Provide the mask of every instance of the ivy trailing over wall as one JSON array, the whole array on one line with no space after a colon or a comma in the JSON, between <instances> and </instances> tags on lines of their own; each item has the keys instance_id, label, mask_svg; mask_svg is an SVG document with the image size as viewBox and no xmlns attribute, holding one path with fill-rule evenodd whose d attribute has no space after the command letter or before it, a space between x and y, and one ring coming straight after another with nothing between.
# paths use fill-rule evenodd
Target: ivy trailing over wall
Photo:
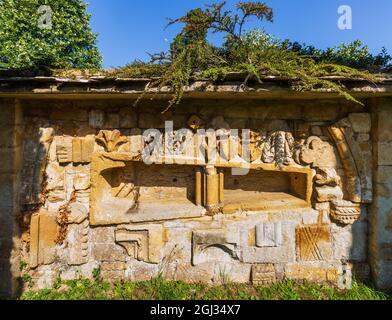
<instances>
[{"instance_id":1,"label":"ivy trailing over wall","mask_svg":"<svg viewBox=\"0 0 392 320\"><path fill-rule=\"evenodd\" d=\"M342 84L325 77L335 76L376 81L378 77L367 70L354 69L355 54L352 59L344 60L344 50L356 52L364 48L357 44L352 48L342 48L324 52L286 41L281 41L266 33L263 29L247 30L246 25L250 18L255 18L261 22L273 22L273 10L264 3L258 2L237 2L235 11L226 10L226 1L188 11L184 16L169 21L169 25L178 24L184 25L183 29L175 38L169 51L152 55L149 64L139 61L115 70L110 74L120 77L159 77L151 85L160 88L167 86L173 88L174 94L166 110L180 102L184 91L184 87L188 85L194 80L224 80L227 75L232 72L245 73L244 85L251 79L255 79L260 82L264 76L275 76L286 77L294 82L295 89L301 91L317 89L324 89L337 92L346 99L361 104L358 100L348 93ZM220 47L213 46L208 40L210 34L223 34L224 41ZM378 59L378 64L374 62L373 67L385 65L390 61L390 57L385 53L375 58L368 54L367 59ZM337 59L340 53L342 59Z\"/></svg>"}]
</instances>

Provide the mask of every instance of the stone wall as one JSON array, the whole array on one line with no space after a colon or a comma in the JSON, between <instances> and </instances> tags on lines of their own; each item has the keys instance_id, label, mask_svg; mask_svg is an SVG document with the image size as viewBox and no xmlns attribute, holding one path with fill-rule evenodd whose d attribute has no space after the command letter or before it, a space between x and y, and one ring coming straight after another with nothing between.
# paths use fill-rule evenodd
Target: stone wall
<instances>
[{"instance_id":1,"label":"stone wall","mask_svg":"<svg viewBox=\"0 0 392 320\"><path fill-rule=\"evenodd\" d=\"M392 288L392 188L392 99L373 99L370 103L373 113L372 117L373 121L373 137L375 149L374 156L374 202L372 206L370 220L370 259L372 266L373 277L378 287L387 290Z\"/></svg>"},{"instance_id":2,"label":"stone wall","mask_svg":"<svg viewBox=\"0 0 392 320\"><path fill-rule=\"evenodd\" d=\"M19 254L20 256L19 239L20 235L16 221L17 220L19 196L19 178L21 161L23 122L22 110L18 102L12 99L6 100L0 98L0 157L1 161L0 170L0 296L8 296L16 293L17 285L17 279L19 271Z\"/></svg>"},{"instance_id":3,"label":"stone wall","mask_svg":"<svg viewBox=\"0 0 392 320\"><path fill-rule=\"evenodd\" d=\"M146 101L133 108L131 101L105 97L99 100L23 100L15 112L23 109L23 119L5 115L6 120L14 119L11 130L18 142L7 147L5 158L11 157L14 164L4 177L8 182L1 187L12 187L12 196L2 192L1 206L12 200L9 211L20 215L18 221L22 230L20 255L37 288L49 287L57 278L92 277L92 271L99 267L105 279L145 280L160 274L169 279L193 282L219 283L226 280L266 284L281 279L305 279L348 286L351 273L362 279L369 276L368 242L371 246L372 261L380 261L378 231L386 222L377 218L382 211L372 211L377 237L368 237L368 210L383 201L372 189L379 190L381 166L373 173L371 159L379 157L380 148L373 149L374 142L379 140L380 123L372 119L366 108L335 100L273 101L223 99L219 100L185 99L181 105L164 114L160 113L163 101ZM219 162L212 164L194 155L200 136L196 133L199 128L217 130L230 138L232 129L250 129L250 173L243 176L232 175L232 170L241 167L241 149L246 139L219 140L216 146ZM167 120L174 121L174 133L158 138L142 134L153 127L163 132ZM144 164L145 150L158 141L159 152L170 147L170 156L158 152L150 165ZM22 125L24 134L22 151L17 133ZM16 220L10 218L4 225L10 233ZM18 153L23 160L18 171ZM233 155L229 151L238 146L238 152ZM11 175L20 172L20 187L17 177ZM187 128L187 133L180 133L181 128Z\"/></svg>"},{"instance_id":4,"label":"stone wall","mask_svg":"<svg viewBox=\"0 0 392 320\"><path fill-rule=\"evenodd\" d=\"M79 101L31 101L23 101L25 131L20 202L25 221L30 221L22 236L21 259L27 262L34 284L38 287L48 287L58 278L68 279L80 276L91 277L93 269L100 267L104 278L143 280L162 274L167 278L192 282L218 283L224 281L268 283L285 278L327 281L342 285L352 270L362 277L367 277L367 209L372 200L372 172L368 165L372 155L370 136L370 116L358 107L331 101L300 101L293 103L275 101L187 100L174 110L161 114L156 102L145 103L136 108L121 100ZM239 154L219 158L218 164L211 165L191 155L198 137L195 133L198 128L220 130L230 135L230 129L251 129L251 172L244 176L231 176L231 170L240 166ZM160 154L153 161L158 164L150 166L141 161L145 148L149 146L151 137L142 135L145 130L153 128L163 131L166 120L174 120L174 129L187 128L190 135L163 136L162 149L170 145L173 153L163 160L183 160L179 165L161 163ZM231 150L235 144L219 142L216 148Z\"/></svg>"}]
</instances>

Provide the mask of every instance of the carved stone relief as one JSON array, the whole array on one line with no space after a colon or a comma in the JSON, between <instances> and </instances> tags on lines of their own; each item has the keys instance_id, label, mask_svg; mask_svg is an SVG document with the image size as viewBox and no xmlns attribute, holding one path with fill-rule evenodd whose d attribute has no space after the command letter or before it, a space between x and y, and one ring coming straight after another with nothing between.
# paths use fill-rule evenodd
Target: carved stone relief
<instances>
[{"instance_id":1,"label":"carved stone relief","mask_svg":"<svg viewBox=\"0 0 392 320\"><path fill-rule=\"evenodd\" d=\"M251 281L253 285L257 286L261 286L270 285L276 282L277 278L276 276L276 272L275 268L273 264L255 264L257 265L252 265L251 274Z\"/></svg>"},{"instance_id":2,"label":"carved stone relief","mask_svg":"<svg viewBox=\"0 0 392 320\"><path fill-rule=\"evenodd\" d=\"M356 204L349 201L345 201L341 200L342 201L333 201L331 205L331 218L336 222L340 224L346 225L351 224L358 220L361 214L361 208L360 204Z\"/></svg>"},{"instance_id":3,"label":"carved stone relief","mask_svg":"<svg viewBox=\"0 0 392 320\"><path fill-rule=\"evenodd\" d=\"M290 132L278 131L279 132L274 132L267 136L266 141L264 145L262 157L263 162L268 163L274 163L278 166L286 165L290 165L293 161L293 154L295 145L295 141L293 136Z\"/></svg>"},{"instance_id":4,"label":"carved stone relief","mask_svg":"<svg viewBox=\"0 0 392 320\"><path fill-rule=\"evenodd\" d=\"M91 154L93 153L94 145L94 136L89 136L85 138L77 138L66 136L62 137L56 137L55 141L56 145L57 159L60 164L73 163L89 163L91 160Z\"/></svg>"},{"instance_id":5,"label":"carved stone relief","mask_svg":"<svg viewBox=\"0 0 392 320\"><path fill-rule=\"evenodd\" d=\"M40 265L45 265L53 263L55 258L56 242L58 234L58 227L55 215L50 215L46 210L41 210L41 211L33 215L31 219L30 232L30 267L35 268Z\"/></svg>"},{"instance_id":6,"label":"carved stone relief","mask_svg":"<svg viewBox=\"0 0 392 320\"><path fill-rule=\"evenodd\" d=\"M372 203L372 170L371 166L372 158L370 147L368 151L361 150L359 143L355 140L355 135L350 122L348 119L343 119L334 125L328 128L328 130L337 147L338 152L345 172L345 186L347 193L348 200L357 203Z\"/></svg>"},{"instance_id":7,"label":"carved stone relief","mask_svg":"<svg viewBox=\"0 0 392 320\"><path fill-rule=\"evenodd\" d=\"M282 245L283 243L282 225L281 221L276 223L260 223L256 225L256 246L259 247L277 247Z\"/></svg>"},{"instance_id":8,"label":"carved stone relief","mask_svg":"<svg viewBox=\"0 0 392 320\"><path fill-rule=\"evenodd\" d=\"M115 232L115 239L116 243L123 247L130 257L138 260L155 264L159 263L161 260L161 250L164 244L163 237L163 229L162 225L134 225L130 226L119 227Z\"/></svg>"},{"instance_id":9,"label":"carved stone relief","mask_svg":"<svg viewBox=\"0 0 392 320\"><path fill-rule=\"evenodd\" d=\"M104 147L104 150L109 153L113 152L118 151L119 147L124 144L128 142L127 138L121 135L120 131L116 130L112 131L105 130L101 130L96 138L97 143Z\"/></svg>"},{"instance_id":10,"label":"carved stone relief","mask_svg":"<svg viewBox=\"0 0 392 320\"><path fill-rule=\"evenodd\" d=\"M239 239L237 239L235 235L229 233L224 229L211 229L207 230L198 230L193 232L192 243L192 264L195 266L212 260L215 261L217 257L213 254L212 256L208 254L208 250L212 248L218 249L223 253L227 255L232 259L238 259Z\"/></svg>"},{"instance_id":11,"label":"carved stone relief","mask_svg":"<svg viewBox=\"0 0 392 320\"><path fill-rule=\"evenodd\" d=\"M330 226L327 224L323 224L319 222L318 224L302 226L296 228L296 235L297 257L298 261L327 261L332 259L333 255L331 241L331 237Z\"/></svg>"}]
</instances>

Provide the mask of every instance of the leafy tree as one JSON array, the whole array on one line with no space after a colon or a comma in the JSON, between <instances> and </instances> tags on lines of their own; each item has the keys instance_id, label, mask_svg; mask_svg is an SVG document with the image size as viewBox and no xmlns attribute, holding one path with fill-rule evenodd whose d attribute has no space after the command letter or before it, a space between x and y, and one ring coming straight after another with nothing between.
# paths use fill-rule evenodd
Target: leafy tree
<instances>
[{"instance_id":1,"label":"leafy tree","mask_svg":"<svg viewBox=\"0 0 392 320\"><path fill-rule=\"evenodd\" d=\"M92 69L100 67L102 59L97 48L96 34L92 33L89 25L90 15L86 14L87 5L81 0L1 0L0 5L0 68L34 70L52 68L64 69L69 68ZM46 12L38 9L43 5L49 6L52 14L51 27L46 19L42 18Z\"/></svg>"}]
</instances>

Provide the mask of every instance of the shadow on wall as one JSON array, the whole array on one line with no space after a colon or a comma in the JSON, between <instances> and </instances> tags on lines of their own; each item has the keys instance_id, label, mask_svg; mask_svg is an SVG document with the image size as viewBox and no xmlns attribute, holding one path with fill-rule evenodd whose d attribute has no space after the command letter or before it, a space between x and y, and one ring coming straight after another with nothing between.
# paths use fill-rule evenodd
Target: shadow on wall
<instances>
[{"instance_id":1,"label":"shadow on wall","mask_svg":"<svg viewBox=\"0 0 392 320\"><path fill-rule=\"evenodd\" d=\"M17 291L17 275L19 266L18 253L18 246L19 232L15 217L17 205L17 200L19 173L20 156L22 139L21 134L21 113L14 100L2 100L0 102L0 157L1 161L0 170L0 296L5 297L9 296Z\"/></svg>"}]
</instances>

